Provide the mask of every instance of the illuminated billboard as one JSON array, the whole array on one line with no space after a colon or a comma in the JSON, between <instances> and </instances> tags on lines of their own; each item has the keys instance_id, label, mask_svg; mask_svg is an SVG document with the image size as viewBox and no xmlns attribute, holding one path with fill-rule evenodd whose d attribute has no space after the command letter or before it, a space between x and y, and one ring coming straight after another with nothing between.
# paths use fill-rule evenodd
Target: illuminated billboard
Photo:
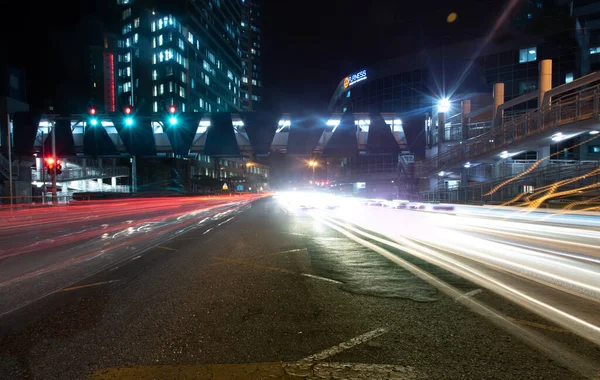
<instances>
[{"instance_id":1,"label":"illuminated billboard","mask_svg":"<svg viewBox=\"0 0 600 380\"><path fill-rule=\"evenodd\" d=\"M344 88L347 88L363 80L367 80L367 70L364 70L357 72L348 76L348 77L344 78L344 83L343 81Z\"/></svg>"}]
</instances>

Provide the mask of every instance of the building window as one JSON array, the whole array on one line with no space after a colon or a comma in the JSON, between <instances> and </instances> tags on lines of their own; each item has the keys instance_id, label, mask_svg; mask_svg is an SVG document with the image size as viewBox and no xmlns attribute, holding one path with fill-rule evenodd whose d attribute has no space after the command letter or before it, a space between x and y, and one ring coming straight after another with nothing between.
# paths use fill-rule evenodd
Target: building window
<instances>
[{"instance_id":1,"label":"building window","mask_svg":"<svg viewBox=\"0 0 600 380\"><path fill-rule=\"evenodd\" d=\"M347 90L346 97L346 98L350 98L351 94L351 93L350 89L348 92Z\"/></svg>"},{"instance_id":2,"label":"building window","mask_svg":"<svg viewBox=\"0 0 600 380\"><path fill-rule=\"evenodd\" d=\"M179 90L179 96L183 98L185 98L186 94L185 95L185 91L183 87L180 87Z\"/></svg>"},{"instance_id":3,"label":"building window","mask_svg":"<svg viewBox=\"0 0 600 380\"><path fill-rule=\"evenodd\" d=\"M135 20L134 18L134 26L132 27L137 28L140 26L140 18L136 18Z\"/></svg>"},{"instance_id":4,"label":"building window","mask_svg":"<svg viewBox=\"0 0 600 380\"><path fill-rule=\"evenodd\" d=\"M162 46L163 42L163 35L159 35L158 40L158 46Z\"/></svg>"},{"instance_id":5,"label":"building window","mask_svg":"<svg viewBox=\"0 0 600 380\"><path fill-rule=\"evenodd\" d=\"M214 64L216 62L216 58L215 58L214 54L209 51L207 51L207 56L210 61Z\"/></svg>"},{"instance_id":6,"label":"building window","mask_svg":"<svg viewBox=\"0 0 600 380\"><path fill-rule=\"evenodd\" d=\"M537 48L535 47L530 47L525 49L521 49L519 53L519 63L533 62L537 60Z\"/></svg>"},{"instance_id":7,"label":"building window","mask_svg":"<svg viewBox=\"0 0 600 380\"><path fill-rule=\"evenodd\" d=\"M135 33L133 39L133 43L135 43L133 44L138 43L139 37L138 33Z\"/></svg>"},{"instance_id":8,"label":"building window","mask_svg":"<svg viewBox=\"0 0 600 380\"><path fill-rule=\"evenodd\" d=\"M157 88L157 87L155 84L153 87L153 96L157 96L157 91L158 93Z\"/></svg>"},{"instance_id":9,"label":"building window","mask_svg":"<svg viewBox=\"0 0 600 380\"><path fill-rule=\"evenodd\" d=\"M156 31L156 23L154 20L151 25L151 31L154 32Z\"/></svg>"},{"instance_id":10,"label":"building window","mask_svg":"<svg viewBox=\"0 0 600 380\"><path fill-rule=\"evenodd\" d=\"M154 101L153 104L153 112L158 112L158 102Z\"/></svg>"},{"instance_id":11,"label":"building window","mask_svg":"<svg viewBox=\"0 0 600 380\"><path fill-rule=\"evenodd\" d=\"M131 8L127 8L129 9L124 10L122 14L122 19L124 20L131 16Z\"/></svg>"},{"instance_id":12,"label":"building window","mask_svg":"<svg viewBox=\"0 0 600 380\"><path fill-rule=\"evenodd\" d=\"M574 75L571 71L570 73L566 73L565 78L565 83L569 83L573 81L574 77Z\"/></svg>"},{"instance_id":13,"label":"building window","mask_svg":"<svg viewBox=\"0 0 600 380\"><path fill-rule=\"evenodd\" d=\"M186 74L183 72L181 72L181 81L184 83L186 83Z\"/></svg>"},{"instance_id":14,"label":"building window","mask_svg":"<svg viewBox=\"0 0 600 380\"><path fill-rule=\"evenodd\" d=\"M172 64L171 66L170 64L165 66L165 75L168 76L173 75L173 69Z\"/></svg>"},{"instance_id":15,"label":"building window","mask_svg":"<svg viewBox=\"0 0 600 380\"><path fill-rule=\"evenodd\" d=\"M210 85L210 80L208 76L205 76L205 83L206 85Z\"/></svg>"},{"instance_id":16,"label":"building window","mask_svg":"<svg viewBox=\"0 0 600 380\"><path fill-rule=\"evenodd\" d=\"M164 84L160 84L160 94L162 95L164 92Z\"/></svg>"},{"instance_id":17,"label":"building window","mask_svg":"<svg viewBox=\"0 0 600 380\"><path fill-rule=\"evenodd\" d=\"M156 80L157 78L157 70L153 70L152 74L153 80Z\"/></svg>"},{"instance_id":18,"label":"building window","mask_svg":"<svg viewBox=\"0 0 600 380\"><path fill-rule=\"evenodd\" d=\"M252 85L257 85L257 81L254 79L252 79Z\"/></svg>"},{"instance_id":19,"label":"building window","mask_svg":"<svg viewBox=\"0 0 600 380\"><path fill-rule=\"evenodd\" d=\"M129 24L124 25L122 31L123 36L125 34L126 34L132 30L132 26L129 22Z\"/></svg>"},{"instance_id":20,"label":"building window","mask_svg":"<svg viewBox=\"0 0 600 380\"><path fill-rule=\"evenodd\" d=\"M246 77L242 77L242 82L244 83L248 83L248 78Z\"/></svg>"},{"instance_id":21,"label":"building window","mask_svg":"<svg viewBox=\"0 0 600 380\"><path fill-rule=\"evenodd\" d=\"M589 149L589 153L600 153L600 146L596 145L592 145L594 146L589 146L588 149Z\"/></svg>"},{"instance_id":22,"label":"building window","mask_svg":"<svg viewBox=\"0 0 600 380\"><path fill-rule=\"evenodd\" d=\"M590 48L590 55L597 54L599 54L600 52L600 46L596 47Z\"/></svg>"},{"instance_id":23,"label":"building window","mask_svg":"<svg viewBox=\"0 0 600 380\"><path fill-rule=\"evenodd\" d=\"M229 70L227 70L227 77L231 80L233 80L233 75L231 71Z\"/></svg>"}]
</instances>

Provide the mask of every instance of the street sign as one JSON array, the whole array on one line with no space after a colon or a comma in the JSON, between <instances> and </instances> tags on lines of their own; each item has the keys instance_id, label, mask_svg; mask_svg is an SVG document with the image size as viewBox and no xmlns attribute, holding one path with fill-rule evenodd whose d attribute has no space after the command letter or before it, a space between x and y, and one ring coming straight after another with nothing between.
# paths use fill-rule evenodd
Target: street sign
<instances>
[{"instance_id":1,"label":"street sign","mask_svg":"<svg viewBox=\"0 0 600 380\"><path fill-rule=\"evenodd\" d=\"M243 185L237 185L236 190L238 191L242 191L244 190Z\"/></svg>"},{"instance_id":2,"label":"street sign","mask_svg":"<svg viewBox=\"0 0 600 380\"><path fill-rule=\"evenodd\" d=\"M229 188L227 184L225 182L222 187L222 190L228 190Z\"/></svg>"}]
</instances>

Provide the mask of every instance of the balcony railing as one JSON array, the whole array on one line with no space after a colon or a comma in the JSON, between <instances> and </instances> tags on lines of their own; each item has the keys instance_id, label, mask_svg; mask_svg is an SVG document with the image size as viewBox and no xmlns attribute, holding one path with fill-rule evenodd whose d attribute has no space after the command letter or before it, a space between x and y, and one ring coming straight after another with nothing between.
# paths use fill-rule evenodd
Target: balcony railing
<instances>
[{"instance_id":1,"label":"balcony railing","mask_svg":"<svg viewBox=\"0 0 600 380\"><path fill-rule=\"evenodd\" d=\"M86 167L88 168L79 168L75 169L67 168L63 170L61 174L57 176L57 182L63 182L91 179L130 176L130 171L128 167L118 167L96 168ZM32 181L49 181L50 177L47 173L44 175L45 169L36 170L38 169L32 169Z\"/></svg>"},{"instance_id":2,"label":"balcony railing","mask_svg":"<svg viewBox=\"0 0 600 380\"><path fill-rule=\"evenodd\" d=\"M514 118L478 136L469 139L436 156L416 163L418 175L423 176L451 165L459 165L464 162L471 161L485 154L501 150L507 146L521 141L529 137L535 136L559 126L590 119L598 115L598 109L600 90L600 86L594 86L576 93L569 94L555 99L547 106L541 110L537 110Z\"/></svg>"}]
</instances>

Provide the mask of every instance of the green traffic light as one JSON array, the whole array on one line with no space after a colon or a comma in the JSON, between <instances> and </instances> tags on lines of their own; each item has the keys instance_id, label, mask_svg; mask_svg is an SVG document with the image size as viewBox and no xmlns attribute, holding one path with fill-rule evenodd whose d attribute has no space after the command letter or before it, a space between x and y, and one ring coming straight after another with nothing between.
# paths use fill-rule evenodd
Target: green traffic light
<instances>
[{"instance_id":1,"label":"green traffic light","mask_svg":"<svg viewBox=\"0 0 600 380\"><path fill-rule=\"evenodd\" d=\"M128 116L125 120L125 124L128 126L134 125L133 124L133 118L129 117Z\"/></svg>"},{"instance_id":2,"label":"green traffic light","mask_svg":"<svg viewBox=\"0 0 600 380\"><path fill-rule=\"evenodd\" d=\"M93 126L96 126L98 123L97 119L94 118L90 120L90 124Z\"/></svg>"},{"instance_id":3,"label":"green traffic light","mask_svg":"<svg viewBox=\"0 0 600 380\"><path fill-rule=\"evenodd\" d=\"M172 125L176 125L178 121L176 117L172 116L174 117L170 117L169 119L169 123Z\"/></svg>"}]
</instances>

